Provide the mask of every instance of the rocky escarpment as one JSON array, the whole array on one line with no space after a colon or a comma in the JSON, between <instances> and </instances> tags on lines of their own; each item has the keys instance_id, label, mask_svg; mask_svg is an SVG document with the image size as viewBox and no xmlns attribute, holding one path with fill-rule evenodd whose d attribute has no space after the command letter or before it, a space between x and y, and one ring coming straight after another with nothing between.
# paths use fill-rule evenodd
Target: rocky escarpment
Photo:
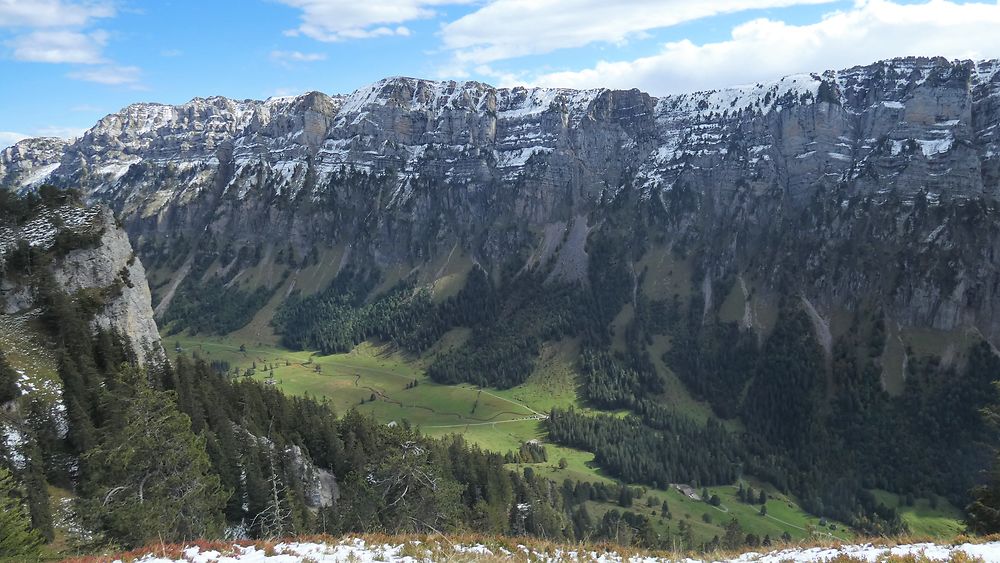
<instances>
[{"instance_id":1,"label":"rocky escarpment","mask_svg":"<svg viewBox=\"0 0 1000 563\"><path fill-rule=\"evenodd\" d=\"M88 239L88 243L56 257L51 266L54 281L65 293L76 294L83 290L96 290L103 296L102 307L95 313L94 327L114 331L128 340L139 363L162 361L165 357L153 316L150 293L142 264L133 251L126 233L116 221L112 212L106 207L83 208L71 205L45 209L35 218L15 228L0 226L0 261L22 243L43 251L52 250L66 234ZM14 276L4 276L3 281L3 314L16 315L33 309L36 303L30 285L19 281Z\"/></svg>"},{"instance_id":2,"label":"rocky escarpment","mask_svg":"<svg viewBox=\"0 0 1000 563\"><path fill-rule=\"evenodd\" d=\"M0 184L27 189L42 181L75 186L120 212L131 235L145 247L194 255L193 247L291 247L301 257L315 248L350 247L350 259L405 270L427 264L458 249L489 269L515 256L555 254L561 277L580 279L587 265L586 236L626 208L663 248L695 253L694 289L740 276L761 292L801 291L822 313L875 300L884 304L893 318L907 325L951 329L970 325L1000 343L1000 266L983 244L967 243L978 225L993 233L993 209L1000 194L1000 63L906 58L727 89L658 98L638 91L496 88L477 82L436 82L407 78L385 79L348 95L309 94L261 101L206 98L179 105L135 104L105 118L75 141L61 146L45 140L26 140L0 155ZM171 264L186 273L184 256ZM986 209L976 224L967 219Z\"/></svg>"},{"instance_id":3,"label":"rocky escarpment","mask_svg":"<svg viewBox=\"0 0 1000 563\"><path fill-rule=\"evenodd\" d=\"M37 138L21 142L0 152L0 182L26 187L36 187L57 168L65 150L67 142L57 138Z\"/></svg>"}]
</instances>

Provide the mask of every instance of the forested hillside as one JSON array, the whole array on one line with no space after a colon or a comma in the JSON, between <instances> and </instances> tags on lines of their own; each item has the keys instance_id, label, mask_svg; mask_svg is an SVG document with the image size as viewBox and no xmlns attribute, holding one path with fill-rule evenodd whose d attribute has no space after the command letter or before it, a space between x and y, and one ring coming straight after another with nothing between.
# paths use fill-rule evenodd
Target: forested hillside
<instances>
[{"instance_id":1,"label":"forested hillside","mask_svg":"<svg viewBox=\"0 0 1000 563\"><path fill-rule=\"evenodd\" d=\"M109 545L140 546L152 540L169 541L230 537L268 538L311 533L469 531L497 534L526 534L566 540L622 538L618 518L629 521L629 542L651 546L667 544L649 530L649 519L626 509L643 493L622 486L553 481L529 471L509 471L503 454L484 451L458 438L431 439L405 424L386 425L352 411L338 415L326 403L308 398L293 398L259 382L234 380L203 359L178 356L169 363L139 363L120 333L94 328L92 320L113 288L65 293L52 280L52 264L79 247L98 244L98 239L61 234L50 250L22 244L4 257L4 283L30 286L34 301L28 328L52 347L56 378L47 384L62 390L57 400L38 392L38 384L0 351L0 390L3 394L5 441L0 479L5 506L3 554L27 556L57 537L63 549L88 551ZM23 224L54 206L80 206L73 196L45 189L40 196L13 197L4 191L1 213L12 225ZM626 511L608 513L601 521L588 515L585 502L619 503ZM518 461L545 455L543 446L534 454L516 454ZM53 502L53 493L66 502Z\"/></svg>"},{"instance_id":2,"label":"forested hillside","mask_svg":"<svg viewBox=\"0 0 1000 563\"><path fill-rule=\"evenodd\" d=\"M27 139L0 155L4 301L0 346L10 367L0 370L11 488L42 536L59 536L68 517L86 531L80 545L212 536L274 537L282 534L446 530L713 548L828 534L957 534L965 517L975 532L1000 531L1000 480L990 467L996 451L1000 323L1000 62L902 58L723 90L657 97L637 91L499 88L479 83L389 78L347 95L310 94L262 101L199 98L182 105L135 104L105 118L69 144ZM148 428L173 438L151 440Z\"/></svg>"}]
</instances>

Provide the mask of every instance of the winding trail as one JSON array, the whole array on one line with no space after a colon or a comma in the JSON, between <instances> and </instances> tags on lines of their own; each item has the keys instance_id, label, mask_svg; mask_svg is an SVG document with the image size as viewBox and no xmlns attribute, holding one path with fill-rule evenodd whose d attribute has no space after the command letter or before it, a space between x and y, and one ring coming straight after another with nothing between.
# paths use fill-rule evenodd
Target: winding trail
<instances>
[{"instance_id":1,"label":"winding trail","mask_svg":"<svg viewBox=\"0 0 1000 563\"><path fill-rule=\"evenodd\" d=\"M766 514L765 517L772 520L795 529L805 532L809 531L805 528L776 517L770 514ZM817 529L813 532L843 541L850 541L847 539L828 532ZM737 488L734 484L733 489Z\"/></svg>"},{"instance_id":2,"label":"winding trail","mask_svg":"<svg viewBox=\"0 0 1000 563\"><path fill-rule=\"evenodd\" d=\"M807 532L807 529L775 517L769 514L765 516L770 519L778 522L785 525L801 531ZM848 541L847 538L843 538L832 533L818 530L814 530L814 532L823 535L840 540L844 541Z\"/></svg>"},{"instance_id":3,"label":"winding trail","mask_svg":"<svg viewBox=\"0 0 1000 563\"><path fill-rule=\"evenodd\" d=\"M538 415L521 418L499 421L471 423L447 425L422 425L421 428L460 428L472 426L478 426L493 425L529 421L538 421L547 419L546 415Z\"/></svg>"}]
</instances>

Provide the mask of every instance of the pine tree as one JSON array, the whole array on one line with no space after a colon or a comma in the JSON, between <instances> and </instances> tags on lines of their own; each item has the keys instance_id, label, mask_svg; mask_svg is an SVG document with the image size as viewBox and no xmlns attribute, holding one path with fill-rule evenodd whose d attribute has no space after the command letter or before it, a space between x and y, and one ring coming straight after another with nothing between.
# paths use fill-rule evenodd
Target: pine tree
<instances>
[{"instance_id":1,"label":"pine tree","mask_svg":"<svg viewBox=\"0 0 1000 563\"><path fill-rule=\"evenodd\" d=\"M633 502L633 498L632 493L628 486L623 485L620 489L618 504L624 508L628 508L632 506Z\"/></svg>"},{"instance_id":2,"label":"pine tree","mask_svg":"<svg viewBox=\"0 0 1000 563\"><path fill-rule=\"evenodd\" d=\"M40 535L31 528L31 520L20 499L21 492L11 473L0 466L0 558L11 558L26 557L36 553L42 542Z\"/></svg>"},{"instance_id":3,"label":"pine tree","mask_svg":"<svg viewBox=\"0 0 1000 563\"><path fill-rule=\"evenodd\" d=\"M14 399L19 396L20 392L17 384L18 374L7 362L4 352L0 349L0 404L5 403Z\"/></svg>"},{"instance_id":4,"label":"pine tree","mask_svg":"<svg viewBox=\"0 0 1000 563\"><path fill-rule=\"evenodd\" d=\"M986 483L975 487L970 492L972 501L966 508L966 524L968 531L978 534L991 534L1000 532L1000 455L996 455ZM983 410L983 415L988 425L995 432L1000 429L1000 405L995 402ZM1000 383L994 383L994 389L1000 389Z\"/></svg>"},{"instance_id":5,"label":"pine tree","mask_svg":"<svg viewBox=\"0 0 1000 563\"><path fill-rule=\"evenodd\" d=\"M86 475L84 506L96 525L115 539L127 545L141 545L154 538L166 541L179 541L220 533L223 523L223 510L228 494L221 487L218 475L211 473L211 464L205 449L205 438L192 433L190 419L178 410L168 394L151 389L145 382L145 374L137 371L129 374L136 393L128 402L122 417L123 427L109 431L100 444L84 456Z\"/></svg>"},{"instance_id":6,"label":"pine tree","mask_svg":"<svg viewBox=\"0 0 1000 563\"><path fill-rule=\"evenodd\" d=\"M32 445L26 457L26 465L23 476L26 492L26 497L32 528L38 532L46 541L53 541L54 533L50 503L50 499L42 467L42 454L37 445Z\"/></svg>"},{"instance_id":7,"label":"pine tree","mask_svg":"<svg viewBox=\"0 0 1000 563\"><path fill-rule=\"evenodd\" d=\"M744 540L743 531L741 526L737 520L734 517L725 527L725 532L722 539L722 544L726 549L733 550L738 549L743 544Z\"/></svg>"},{"instance_id":8,"label":"pine tree","mask_svg":"<svg viewBox=\"0 0 1000 563\"><path fill-rule=\"evenodd\" d=\"M583 541L591 534L593 527L593 521L585 504L581 504L574 512L572 518L575 537L576 541Z\"/></svg>"},{"instance_id":9,"label":"pine tree","mask_svg":"<svg viewBox=\"0 0 1000 563\"><path fill-rule=\"evenodd\" d=\"M267 461L265 477L266 481L266 501L265 508L255 516L251 525L258 530L260 537L267 538L276 538L287 535L293 531L293 515L289 503L289 496L282 477L279 473L275 458L275 452L276 446L272 443L268 443L263 446L263 455L267 456Z\"/></svg>"}]
</instances>

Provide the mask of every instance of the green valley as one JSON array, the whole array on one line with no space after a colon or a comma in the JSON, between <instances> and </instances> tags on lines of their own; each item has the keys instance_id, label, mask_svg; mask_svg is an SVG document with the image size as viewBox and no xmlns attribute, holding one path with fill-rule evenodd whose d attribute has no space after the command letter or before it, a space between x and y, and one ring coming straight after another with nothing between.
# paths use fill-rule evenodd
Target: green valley
<instances>
[{"instance_id":1,"label":"green valley","mask_svg":"<svg viewBox=\"0 0 1000 563\"><path fill-rule=\"evenodd\" d=\"M328 402L338 415L354 409L384 423L411 424L429 436L461 435L467 442L501 453L515 451L529 441L543 445L547 456L545 462L509 464L512 469L529 470L558 483L567 480L609 484L618 481L597 467L593 453L550 443L543 419L552 407L573 407L583 412L601 413L580 404L577 398L576 344L571 340L545 346L535 373L522 384L508 389L480 389L467 384L445 385L431 381L423 371L428 359L407 357L389 345L364 342L347 353L325 356L305 351L293 351L274 344L241 341L240 337L192 336L182 334L163 338L166 349L200 358L239 378L250 377L294 395L306 395ZM761 515L759 505L740 502L735 487L709 487L710 494L721 498L718 506L693 498L674 487L655 489L634 485L642 494L625 509L616 500L588 502L591 517L598 520L611 510L629 510L649 516L654 529L663 535L689 529L693 541L702 543L724 535L726 526L734 518L746 533L776 540L786 534L796 540L816 534L844 540L855 537L846 526L807 514L792 497L780 493L772 487L757 486L768 490L767 515ZM958 525L954 517L928 533L947 537ZM922 514L907 521L923 533ZM669 505L669 516L662 513L663 500Z\"/></svg>"}]
</instances>

